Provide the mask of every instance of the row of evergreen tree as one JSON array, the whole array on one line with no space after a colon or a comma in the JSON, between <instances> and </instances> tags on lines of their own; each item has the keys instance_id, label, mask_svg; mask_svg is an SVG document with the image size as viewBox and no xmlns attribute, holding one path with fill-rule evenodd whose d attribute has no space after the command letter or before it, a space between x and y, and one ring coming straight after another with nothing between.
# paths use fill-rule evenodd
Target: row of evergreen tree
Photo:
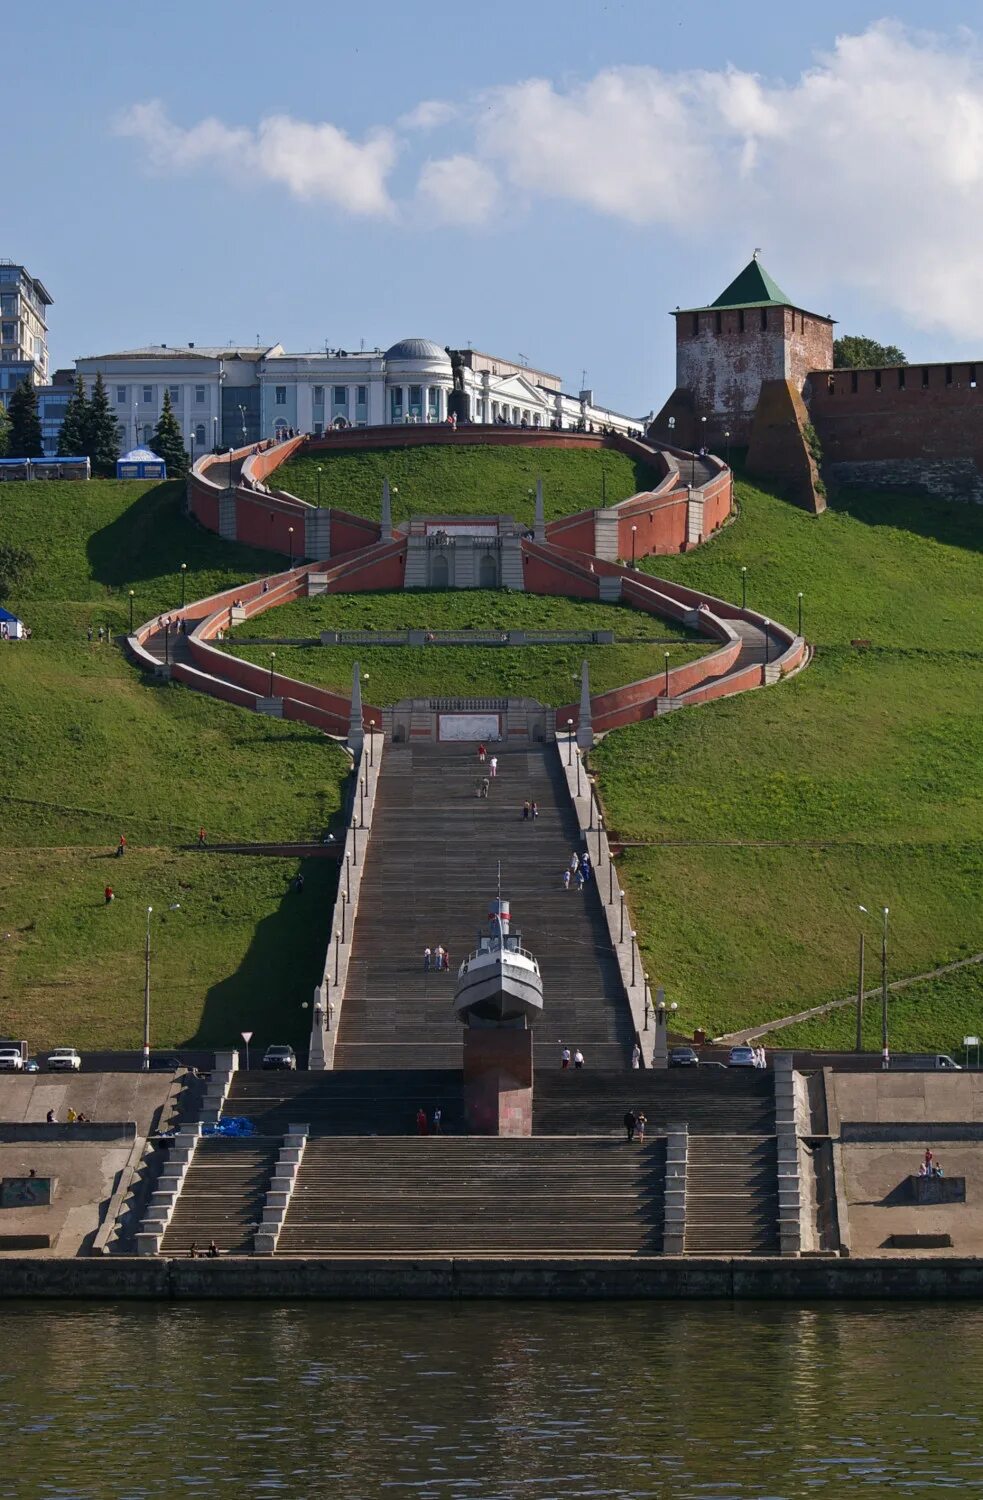
<instances>
[{"instance_id":1,"label":"row of evergreen tree","mask_svg":"<svg viewBox=\"0 0 983 1500\"><path fill-rule=\"evenodd\" d=\"M91 397L87 398L82 377L78 376L61 426L57 453L59 457L89 457L94 474L112 477L120 454L118 418L110 403L102 375L97 374ZM0 403L0 457L33 458L44 456L36 387L26 378L11 395L6 412ZM161 413L150 444L154 453L165 461L169 478L186 474L190 462L172 406L169 392L165 389Z\"/></svg>"}]
</instances>

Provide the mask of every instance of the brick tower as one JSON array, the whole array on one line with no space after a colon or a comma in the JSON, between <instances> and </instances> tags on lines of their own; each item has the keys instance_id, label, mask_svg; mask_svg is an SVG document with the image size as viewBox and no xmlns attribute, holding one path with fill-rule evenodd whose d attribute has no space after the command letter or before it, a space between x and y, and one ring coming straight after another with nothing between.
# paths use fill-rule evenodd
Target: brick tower
<instances>
[{"instance_id":1,"label":"brick tower","mask_svg":"<svg viewBox=\"0 0 983 1500\"><path fill-rule=\"evenodd\" d=\"M751 261L710 306L676 310L676 388L649 429L653 438L693 449L705 444L722 454L729 445L747 445L763 381L789 381L800 396L809 372L832 367L833 320L797 307L764 269L756 251Z\"/></svg>"}]
</instances>

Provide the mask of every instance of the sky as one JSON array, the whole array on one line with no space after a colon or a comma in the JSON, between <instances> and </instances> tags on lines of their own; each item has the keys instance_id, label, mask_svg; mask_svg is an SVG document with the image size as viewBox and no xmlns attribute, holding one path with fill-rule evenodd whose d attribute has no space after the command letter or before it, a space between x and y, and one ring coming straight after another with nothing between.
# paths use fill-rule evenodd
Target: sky
<instances>
[{"instance_id":1,"label":"sky","mask_svg":"<svg viewBox=\"0 0 983 1500\"><path fill-rule=\"evenodd\" d=\"M983 358L983 12L977 0L879 6L843 0L812 6L768 0L498 0L476 16L466 6L378 0L373 5L301 0L281 8L254 0L173 0L167 5L51 0L44 6L11 6L3 21L5 157L0 256L26 264L55 298L48 317L52 364L150 343L281 343L289 350L376 347L415 335L526 360L634 416L659 407L674 385L672 308L711 302L759 247L763 263L795 304L838 319L839 330L897 343L913 361Z\"/></svg>"}]
</instances>

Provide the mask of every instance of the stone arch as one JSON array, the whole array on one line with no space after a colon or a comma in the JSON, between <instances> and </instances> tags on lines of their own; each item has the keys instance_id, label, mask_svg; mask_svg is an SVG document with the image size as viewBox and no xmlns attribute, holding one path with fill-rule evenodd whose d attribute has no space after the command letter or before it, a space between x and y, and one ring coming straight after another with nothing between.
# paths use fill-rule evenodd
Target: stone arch
<instances>
[{"instance_id":1,"label":"stone arch","mask_svg":"<svg viewBox=\"0 0 983 1500\"><path fill-rule=\"evenodd\" d=\"M479 566L478 587L483 588L497 588L499 584L497 560L493 554L486 551L481 557Z\"/></svg>"},{"instance_id":2,"label":"stone arch","mask_svg":"<svg viewBox=\"0 0 983 1500\"><path fill-rule=\"evenodd\" d=\"M440 552L436 552L431 561L431 575L430 582L432 587L439 588L447 588L449 584L449 568L447 556Z\"/></svg>"}]
</instances>

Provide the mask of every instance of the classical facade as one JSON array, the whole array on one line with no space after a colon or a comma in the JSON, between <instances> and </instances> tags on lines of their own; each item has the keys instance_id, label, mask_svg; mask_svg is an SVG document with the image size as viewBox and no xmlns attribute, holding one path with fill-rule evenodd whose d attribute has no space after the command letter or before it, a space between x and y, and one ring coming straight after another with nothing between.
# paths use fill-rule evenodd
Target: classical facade
<instances>
[{"instance_id":1,"label":"classical facade","mask_svg":"<svg viewBox=\"0 0 983 1500\"><path fill-rule=\"evenodd\" d=\"M580 425L625 433L640 432L647 419L626 416L595 403L592 391L564 392L558 376L470 350L452 352L425 338L401 339L387 350L287 352L281 346L208 348L156 346L78 359L77 366L89 390L100 372L119 418L121 445L132 448L150 441L167 389L189 450L196 457L209 450L299 432L320 435L334 427L443 423L454 409L460 421L570 430Z\"/></svg>"}]
</instances>

